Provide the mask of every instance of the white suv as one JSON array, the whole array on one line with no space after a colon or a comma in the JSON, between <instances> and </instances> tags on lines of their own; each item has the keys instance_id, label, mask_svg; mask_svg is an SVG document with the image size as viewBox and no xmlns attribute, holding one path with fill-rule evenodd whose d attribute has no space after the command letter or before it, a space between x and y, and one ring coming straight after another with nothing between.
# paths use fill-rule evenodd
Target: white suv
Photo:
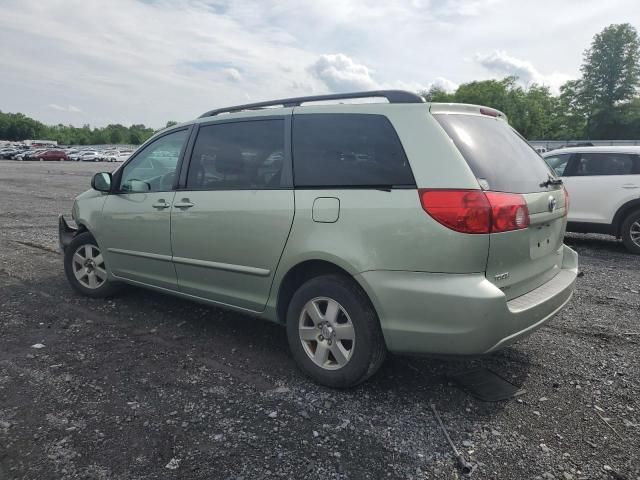
<instances>
[{"instance_id":1,"label":"white suv","mask_svg":"<svg viewBox=\"0 0 640 480\"><path fill-rule=\"evenodd\" d=\"M575 147L546 152L543 156L547 162L563 180L570 197L570 207L567 230L586 233L605 233L621 238L629 251L640 255L640 147L628 146L610 146L606 147Z\"/></svg>"}]
</instances>

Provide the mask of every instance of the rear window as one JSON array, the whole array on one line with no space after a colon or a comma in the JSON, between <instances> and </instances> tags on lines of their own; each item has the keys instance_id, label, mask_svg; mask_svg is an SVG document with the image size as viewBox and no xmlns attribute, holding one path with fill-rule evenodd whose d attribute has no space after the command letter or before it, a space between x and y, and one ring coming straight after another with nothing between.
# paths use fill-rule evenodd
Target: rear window
<instances>
[{"instance_id":1,"label":"rear window","mask_svg":"<svg viewBox=\"0 0 640 480\"><path fill-rule=\"evenodd\" d=\"M411 169L399 139L392 125L385 116L368 114L299 114L294 117L293 134L294 178L296 187L366 187L370 186L415 187L415 183Z\"/></svg>"},{"instance_id":2,"label":"rear window","mask_svg":"<svg viewBox=\"0 0 640 480\"><path fill-rule=\"evenodd\" d=\"M483 189L495 191L518 193L540 192L548 189L539 185L548 179L552 172L545 162L521 136L503 120L485 116L456 114L434 114L436 119L444 129L468 163Z\"/></svg>"}]
</instances>

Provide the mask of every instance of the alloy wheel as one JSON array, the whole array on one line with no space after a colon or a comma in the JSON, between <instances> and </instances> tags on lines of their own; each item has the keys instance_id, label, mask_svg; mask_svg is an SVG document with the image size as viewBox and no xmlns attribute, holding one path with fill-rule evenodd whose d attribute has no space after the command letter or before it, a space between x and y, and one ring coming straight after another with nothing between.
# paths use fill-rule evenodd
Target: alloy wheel
<instances>
[{"instance_id":1,"label":"alloy wheel","mask_svg":"<svg viewBox=\"0 0 640 480\"><path fill-rule=\"evenodd\" d=\"M640 220L636 220L630 227L630 237L633 243L639 247L640 247Z\"/></svg>"},{"instance_id":2,"label":"alloy wheel","mask_svg":"<svg viewBox=\"0 0 640 480\"><path fill-rule=\"evenodd\" d=\"M353 356L356 341L354 326L346 310L336 301L327 297L317 297L307 302L303 308L299 318L298 327L299 338L304 350L312 361L319 367L329 370L336 370L345 366Z\"/></svg>"},{"instance_id":3,"label":"alloy wheel","mask_svg":"<svg viewBox=\"0 0 640 480\"><path fill-rule=\"evenodd\" d=\"M72 262L72 266L74 275L77 280L83 287L91 289L96 289L102 286L107 279L107 273L103 257L98 247L92 244L86 244L80 246L73 255Z\"/></svg>"}]
</instances>

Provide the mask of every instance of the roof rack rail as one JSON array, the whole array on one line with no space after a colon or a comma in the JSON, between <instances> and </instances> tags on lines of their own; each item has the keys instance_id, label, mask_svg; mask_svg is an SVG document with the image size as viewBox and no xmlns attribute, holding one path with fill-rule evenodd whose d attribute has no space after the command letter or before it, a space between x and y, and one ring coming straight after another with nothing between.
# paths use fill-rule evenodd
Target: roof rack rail
<instances>
[{"instance_id":1,"label":"roof rack rail","mask_svg":"<svg viewBox=\"0 0 640 480\"><path fill-rule=\"evenodd\" d=\"M371 91L336 94L318 95L314 96L298 97L268 101L234 106L211 110L201 115L199 118L214 116L223 113L228 113L237 112L245 110L251 110L274 106L292 107L299 106L304 103L321 101L379 97L387 99L389 103L423 103L424 99L417 94L401 90L377 90Z\"/></svg>"}]
</instances>

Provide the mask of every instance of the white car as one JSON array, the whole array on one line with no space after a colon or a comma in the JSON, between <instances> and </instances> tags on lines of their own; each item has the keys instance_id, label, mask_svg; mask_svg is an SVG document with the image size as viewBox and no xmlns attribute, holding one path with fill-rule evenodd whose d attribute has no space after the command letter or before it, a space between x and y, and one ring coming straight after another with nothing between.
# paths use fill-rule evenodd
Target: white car
<instances>
[{"instance_id":1,"label":"white car","mask_svg":"<svg viewBox=\"0 0 640 480\"><path fill-rule=\"evenodd\" d=\"M116 161L119 162L123 162L127 160L133 153L133 151L129 150L122 150L124 151L120 151L116 158Z\"/></svg>"},{"instance_id":2,"label":"white car","mask_svg":"<svg viewBox=\"0 0 640 480\"><path fill-rule=\"evenodd\" d=\"M629 251L640 255L640 146L610 146L608 147L574 147L550 151L543 154L543 158L562 180L569 194L570 203L567 230L575 232L609 234L621 238Z\"/></svg>"},{"instance_id":3,"label":"white car","mask_svg":"<svg viewBox=\"0 0 640 480\"><path fill-rule=\"evenodd\" d=\"M101 155L101 154L96 151L84 151L79 155L78 160L79 161L92 161L96 162L101 161L102 156Z\"/></svg>"},{"instance_id":4,"label":"white car","mask_svg":"<svg viewBox=\"0 0 640 480\"><path fill-rule=\"evenodd\" d=\"M110 162L114 162L118 161L118 159L120 152L116 150L110 150L102 152L101 153L101 157L102 161Z\"/></svg>"}]
</instances>

